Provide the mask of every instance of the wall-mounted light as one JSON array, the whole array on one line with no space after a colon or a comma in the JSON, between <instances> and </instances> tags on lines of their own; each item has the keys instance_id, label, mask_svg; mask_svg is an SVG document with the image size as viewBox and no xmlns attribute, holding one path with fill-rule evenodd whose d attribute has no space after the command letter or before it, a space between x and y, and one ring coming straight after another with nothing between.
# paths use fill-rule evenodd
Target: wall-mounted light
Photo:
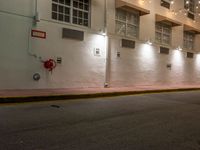
<instances>
[{"instance_id":1,"label":"wall-mounted light","mask_svg":"<svg viewBox=\"0 0 200 150\"><path fill-rule=\"evenodd\" d=\"M100 29L99 32L100 35L106 36L106 32L102 29Z\"/></svg>"},{"instance_id":2,"label":"wall-mounted light","mask_svg":"<svg viewBox=\"0 0 200 150\"><path fill-rule=\"evenodd\" d=\"M139 3L142 4L147 3L151 3L153 1L149 0L140 0Z\"/></svg>"},{"instance_id":3,"label":"wall-mounted light","mask_svg":"<svg viewBox=\"0 0 200 150\"><path fill-rule=\"evenodd\" d=\"M145 42L144 43L144 44L151 45L154 43L152 42L151 38L146 38Z\"/></svg>"},{"instance_id":4,"label":"wall-mounted light","mask_svg":"<svg viewBox=\"0 0 200 150\"><path fill-rule=\"evenodd\" d=\"M150 45L154 44L149 40L148 41L147 39L146 44Z\"/></svg>"},{"instance_id":5,"label":"wall-mounted light","mask_svg":"<svg viewBox=\"0 0 200 150\"><path fill-rule=\"evenodd\" d=\"M183 50L179 45L176 49L176 50L181 51Z\"/></svg>"}]
</instances>

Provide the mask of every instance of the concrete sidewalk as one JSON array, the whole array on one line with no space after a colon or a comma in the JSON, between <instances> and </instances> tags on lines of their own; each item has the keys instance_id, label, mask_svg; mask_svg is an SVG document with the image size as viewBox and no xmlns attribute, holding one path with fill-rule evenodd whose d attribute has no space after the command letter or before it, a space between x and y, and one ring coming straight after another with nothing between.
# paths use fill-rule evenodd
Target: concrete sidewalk
<instances>
[{"instance_id":1,"label":"concrete sidewalk","mask_svg":"<svg viewBox=\"0 0 200 150\"><path fill-rule=\"evenodd\" d=\"M94 87L95 88L76 88L56 89L35 89L15 90L0 90L0 103L19 102L41 101L46 100L55 100L68 99L89 98L99 97L108 96L129 95L134 94L151 93L164 92L183 91L196 90L200 90L200 85L186 85L166 86L148 86L142 85L144 86L123 87L98 88Z\"/></svg>"}]
</instances>

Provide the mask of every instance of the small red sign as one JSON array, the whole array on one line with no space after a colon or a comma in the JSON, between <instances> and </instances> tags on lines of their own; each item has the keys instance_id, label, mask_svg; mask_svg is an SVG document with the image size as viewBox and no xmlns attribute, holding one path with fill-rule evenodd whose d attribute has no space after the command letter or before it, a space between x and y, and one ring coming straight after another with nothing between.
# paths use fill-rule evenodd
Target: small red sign
<instances>
[{"instance_id":1,"label":"small red sign","mask_svg":"<svg viewBox=\"0 0 200 150\"><path fill-rule=\"evenodd\" d=\"M46 39L46 32L41 31L37 30L32 30L31 32L31 36L34 37L39 38Z\"/></svg>"}]
</instances>

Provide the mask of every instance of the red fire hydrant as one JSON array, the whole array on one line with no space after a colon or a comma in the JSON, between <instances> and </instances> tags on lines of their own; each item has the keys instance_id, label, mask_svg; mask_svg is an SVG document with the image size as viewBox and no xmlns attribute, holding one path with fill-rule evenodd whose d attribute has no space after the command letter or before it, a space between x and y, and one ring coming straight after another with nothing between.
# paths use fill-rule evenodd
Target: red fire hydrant
<instances>
[{"instance_id":1,"label":"red fire hydrant","mask_svg":"<svg viewBox=\"0 0 200 150\"><path fill-rule=\"evenodd\" d=\"M48 70L48 71L52 71L56 66L56 61L53 59L49 59L43 62L44 68Z\"/></svg>"}]
</instances>

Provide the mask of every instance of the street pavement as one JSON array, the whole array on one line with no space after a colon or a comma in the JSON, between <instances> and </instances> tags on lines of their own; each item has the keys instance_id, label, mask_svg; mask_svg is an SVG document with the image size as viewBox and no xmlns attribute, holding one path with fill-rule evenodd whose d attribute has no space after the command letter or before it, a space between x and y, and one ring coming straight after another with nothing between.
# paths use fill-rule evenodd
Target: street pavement
<instances>
[{"instance_id":1,"label":"street pavement","mask_svg":"<svg viewBox=\"0 0 200 150\"><path fill-rule=\"evenodd\" d=\"M200 150L200 91L193 91L191 92L178 92L154 94L143 94L130 96L108 97L101 98L60 101L12 104L0 104L0 150Z\"/></svg>"}]
</instances>

